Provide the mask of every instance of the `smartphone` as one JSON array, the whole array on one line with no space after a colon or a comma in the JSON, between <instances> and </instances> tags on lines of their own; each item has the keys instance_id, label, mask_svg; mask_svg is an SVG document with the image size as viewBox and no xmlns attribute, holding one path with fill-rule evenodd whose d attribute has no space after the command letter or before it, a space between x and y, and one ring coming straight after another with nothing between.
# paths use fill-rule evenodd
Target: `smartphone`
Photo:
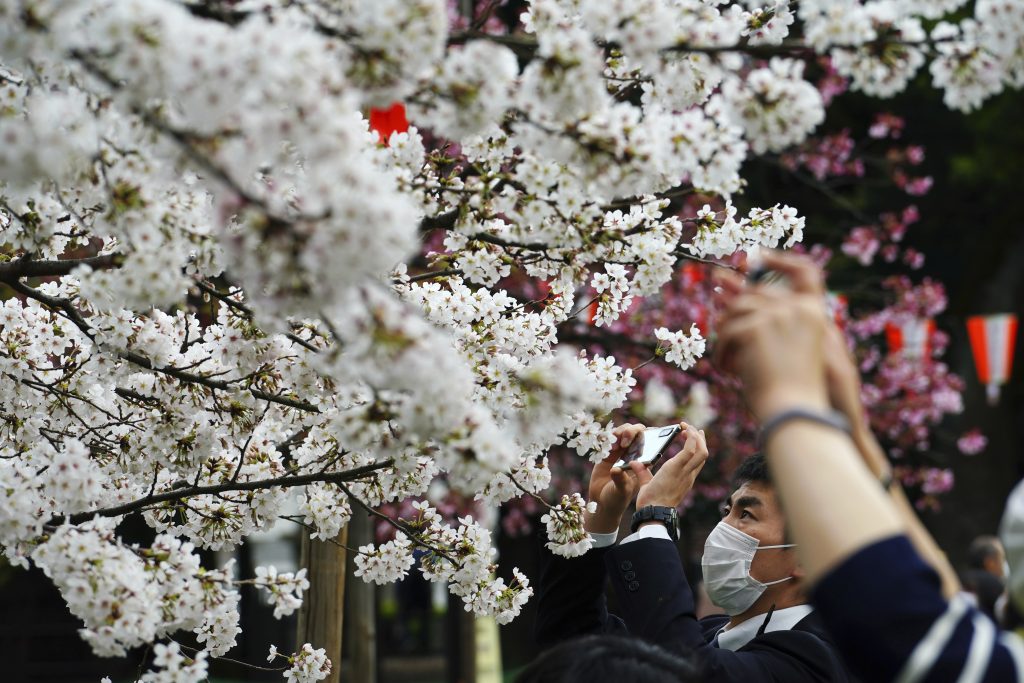
<instances>
[{"instance_id":1,"label":"smartphone","mask_svg":"<svg viewBox=\"0 0 1024 683\"><path fill-rule=\"evenodd\" d=\"M789 288L789 281L787 277L778 271L768 270L761 267L757 267L750 270L747 276L747 281L752 284L760 284L764 285Z\"/></svg>"},{"instance_id":2,"label":"smartphone","mask_svg":"<svg viewBox=\"0 0 1024 683\"><path fill-rule=\"evenodd\" d=\"M614 467L625 468L629 462L638 461L649 467L656 463L681 430L677 424L663 427L651 427L638 434L628 449L626 455L615 463Z\"/></svg>"}]
</instances>

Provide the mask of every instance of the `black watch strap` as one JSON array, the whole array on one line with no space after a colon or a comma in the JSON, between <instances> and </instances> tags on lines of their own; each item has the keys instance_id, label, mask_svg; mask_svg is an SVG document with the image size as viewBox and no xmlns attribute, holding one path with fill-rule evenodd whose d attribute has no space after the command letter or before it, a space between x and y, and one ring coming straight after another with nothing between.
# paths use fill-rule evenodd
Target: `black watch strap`
<instances>
[{"instance_id":1,"label":"black watch strap","mask_svg":"<svg viewBox=\"0 0 1024 683\"><path fill-rule=\"evenodd\" d=\"M648 521L655 521L663 523L668 531L670 539L678 542L677 513L676 508L664 506L646 506L639 509L633 514L631 524L631 531L636 532L640 525Z\"/></svg>"}]
</instances>

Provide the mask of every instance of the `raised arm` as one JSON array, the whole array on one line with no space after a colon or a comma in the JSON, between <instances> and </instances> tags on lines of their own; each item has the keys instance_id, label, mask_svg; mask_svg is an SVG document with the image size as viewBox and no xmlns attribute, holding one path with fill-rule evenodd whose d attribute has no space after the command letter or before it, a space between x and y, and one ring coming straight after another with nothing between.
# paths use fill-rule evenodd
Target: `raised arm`
<instances>
[{"instance_id":1,"label":"raised arm","mask_svg":"<svg viewBox=\"0 0 1024 683\"><path fill-rule=\"evenodd\" d=\"M624 632L622 621L608 612L604 593L606 580L604 557L609 547L593 547L581 557L567 558L556 556L545 547L540 549L540 579L538 591L538 612L534 634L537 645L543 649L570 638L591 634ZM586 515L586 530L592 534L610 534L612 543L622 515L637 490L637 476L631 471L613 470L612 464L622 457L637 434L643 431L643 425L622 425L615 429L616 441L609 456L594 466L588 488L588 500L597 503L597 511Z\"/></svg>"},{"instance_id":2,"label":"raised arm","mask_svg":"<svg viewBox=\"0 0 1024 683\"><path fill-rule=\"evenodd\" d=\"M875 478L882 483L904 526L907 534L919 554L939 575L942 581L944 595L949 598L961 591L955 570L919 519L898 482L893 480L891 465L871 430L869 421L861 399L861 382L855 361L849 351L843 334L831 319L826 318L822 336L822 357L828 398L832 407L845 415L851 426L854 446L864 464ZM820 269L806 258L791 254L775 252L765 252L764 267L785 275L792 291L824 301L826 292ZM734 279L722 285L736 291L737 279Z\"/></svg>"},{"instance_id":3,"label":"raised arm","mask_svg":"<svg viewBox=\"0 0 1024 683\"><path fill-rule=\"evenodd\" d=\"M825 339L827 324L819 296L747 286L730 277L724 284L725 313L719 325L718 360L742 376L748 401L763 422L777 424L767 437L765 453L809 582L815 585L811 598L847 660L865 680L994 681L1024 681L1024 646L1015 635L998 634L990 621L959 598L947 602L941 594L939 578L911 546L907 522L870 470L849 434L814 420L832 410L826 378ZM776 417L801 413L805 416L777 422Z\"/></svg>"}]
</instances>

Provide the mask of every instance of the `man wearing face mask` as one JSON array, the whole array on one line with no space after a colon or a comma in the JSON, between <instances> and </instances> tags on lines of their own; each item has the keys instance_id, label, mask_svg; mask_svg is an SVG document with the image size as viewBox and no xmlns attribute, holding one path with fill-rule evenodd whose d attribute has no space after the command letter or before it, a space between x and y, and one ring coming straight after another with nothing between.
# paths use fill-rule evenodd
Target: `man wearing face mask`
<instances>
[{"instance_id":1,"label":"man wearing face mask","mask_svg":"<svg viewBox=\"0 0 1024 683\"><path fill-rule=\"evenodd\" d=\"M586 524L596 543L582 558L545 557L539 591L538 642L545 647L572 636L595 632L626 632L696 658L707 681L843 682L852 680L803 594L802 571L785 533L785 521L762 457L749 458L737 472L734 490L724 506L722 520L707 538L702 564L707 595L727 614L696 620L694 597L676 551L676 509L687 493L708 456L702 432L683 424L686 442L681 451L663 464L656 475L635 461L626 471L611 467L643 429L641 425L624 425L616 430L618 441L610 456L594 467L589 488L590 500L598 502L598 511L588 516ZM638 509L632 520L633 533L614 546L620 519L636 491ZM603 600L604 577L609 576L619 602L619 616L609 615Z\"/></svg>"}]
</instances>

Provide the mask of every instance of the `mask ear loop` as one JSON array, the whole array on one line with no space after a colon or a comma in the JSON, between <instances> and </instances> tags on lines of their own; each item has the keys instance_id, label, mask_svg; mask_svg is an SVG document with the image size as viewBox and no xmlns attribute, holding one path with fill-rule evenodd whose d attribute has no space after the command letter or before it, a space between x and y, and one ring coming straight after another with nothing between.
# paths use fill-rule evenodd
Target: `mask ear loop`
<instances>
[{"instance_id":1,"label":"mask ear loop","mask_svg":"<svg viewBox=\"0 0 1024 683\"><path fill-rule=\"evenodd\" d=\"M782 544L778 545L758 546L755 551L764 549L787 548L796 547L798 544ZM778 580L767 582L760 582L765 586L769 586L793 579L793 576L789 576ZM769 613L769 617L772 609L774 610L774 603Z\"/></svg>"},{"instance_id":2,"label":"mask ear loop","mask_svg":"<svg viewBox=\"0 0 1024 683\"><path fill-rule=\"evenodd\" d=\"M766 582L760 582L765 586L769 586L784 582L790 580L794 578L793 576L788 576L774 581Z\"/></svg>"}]
</instances>

